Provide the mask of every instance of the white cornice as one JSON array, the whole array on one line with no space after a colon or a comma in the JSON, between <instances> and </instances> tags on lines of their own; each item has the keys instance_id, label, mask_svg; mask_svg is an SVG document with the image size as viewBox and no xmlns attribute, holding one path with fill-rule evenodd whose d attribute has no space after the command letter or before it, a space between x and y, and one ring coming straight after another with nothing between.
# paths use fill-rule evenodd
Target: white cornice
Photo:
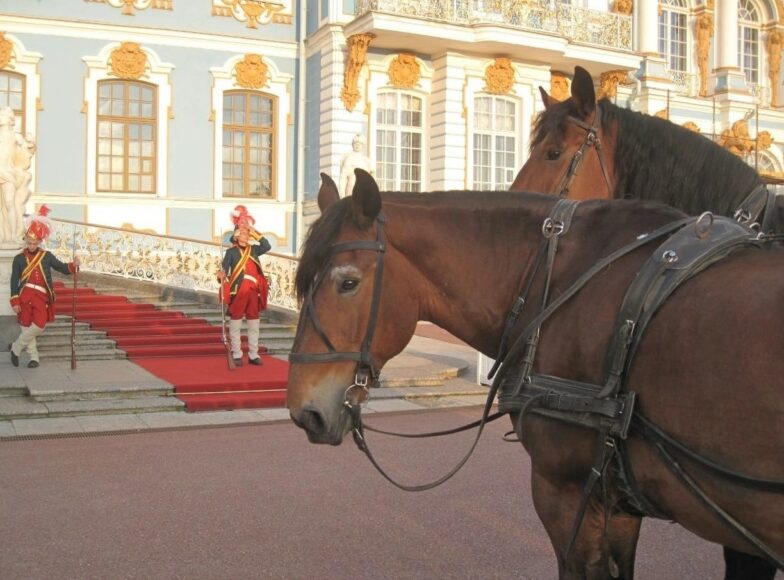
<instances>
[{"instance_id":1,"label":"white cornice","mask_svg":"<svg viewBox=\"0 0 784 580\"><path fill-rule=\"evenodd\" d=\"M217 50L242 53L259 51L260 46L264 46L264 55L268 57L289 58L294 59L297 55L297 41L286 42L263 39L244 38L233 35L210 34L201 32L152 28L126 25L104 24L85 21L22 17L0 13L4 32L49 36L58 36L76 38L90 38L98 40L111 41L123 40L137 42L141 44L155 44L189 48Z\"/></svg>"}]
</instances>

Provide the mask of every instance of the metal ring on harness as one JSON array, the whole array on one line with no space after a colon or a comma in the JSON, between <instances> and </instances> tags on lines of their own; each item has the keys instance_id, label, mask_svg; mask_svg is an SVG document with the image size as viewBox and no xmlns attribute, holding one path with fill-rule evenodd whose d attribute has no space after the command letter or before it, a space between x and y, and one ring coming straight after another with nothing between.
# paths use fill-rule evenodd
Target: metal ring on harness
<instances>
[{"instance_id":1,"label":"metal ring on harness","mask_svg":"<svg viewBox=\"0 0 784 580\"><path fill-rule=\"evenodd\" d=\"M565 225L563 221L559 221L553 220L550 216L544 220L542 227L542 233L545 238L549 239L554 236L559 236L564 230Z\"/></svg>"}]
</instances>

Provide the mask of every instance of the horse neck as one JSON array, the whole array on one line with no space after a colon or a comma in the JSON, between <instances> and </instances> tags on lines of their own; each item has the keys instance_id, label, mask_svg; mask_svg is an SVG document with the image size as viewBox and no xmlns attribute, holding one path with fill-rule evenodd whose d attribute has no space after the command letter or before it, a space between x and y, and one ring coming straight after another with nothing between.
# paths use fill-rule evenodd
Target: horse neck
<instances>
[{"instance_id":1,"label":"horse neck","mask_svg":"<svg viewBox=\"0 0 784 580\"><path fill-rule=\"evenodd\" d=\"M501 193L455 192L412 197L412 199L396 198L395 203L383 202L388 216L388 243L404 257L406 283L415 286L420 320L433 322L479 351L490 356L496 355L506 316L516 297L531 253L536 251L541 223L554 202L551 197Z\"/></svg>"}]
</instances>

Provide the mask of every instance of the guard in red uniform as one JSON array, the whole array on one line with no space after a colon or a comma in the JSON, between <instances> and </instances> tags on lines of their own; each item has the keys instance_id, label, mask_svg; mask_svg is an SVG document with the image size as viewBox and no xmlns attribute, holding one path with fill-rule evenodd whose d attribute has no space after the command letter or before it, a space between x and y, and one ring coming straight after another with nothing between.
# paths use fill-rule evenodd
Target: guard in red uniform
<instances>
[{"instance_id":1,"label":"guard in red uniform","mask_svg":"<svg viewBox=\"0 0 784 580\"><path fill-rule=\"evenodd\" d=\"M267 307L268 286L260 262L260 256L272 249L270 243L252 225L256 223L245 207L240 205L231 213L235 228L232 238L233 246L226 251L218 278L224 286L223 296L229 305L228 311L230 316L229 329L232 356L237 367L242 365L241 330L243 317L247 320L248 336L248 362L253 365L261 365L262 361L259 355L260 313Z\"/></svg>"},{"instance_id":2,"label":"guard in red uniform","mask_svg":"<svg viewBox=\"0 0 784 580\"><path fill-rule=\"evenodd\" d=\"M53 290L51 272L52 268L64 274L71 274L78 269L79 260L66 264L60 261L50 252L38 247L51 233L51 224L46 216L49 210L46 206L42 206L38 214L31 218L25 234L25 249L13 259L10 283L11 307L16 314L21 328L20 335L9 347L13 366L18 366L21 353L26 349L30 357L28 368L35 368L39 366L39 357L36 339L44 330L46 324L54 319L53 305L55 298Z\"/></svg>"}]
</instances>

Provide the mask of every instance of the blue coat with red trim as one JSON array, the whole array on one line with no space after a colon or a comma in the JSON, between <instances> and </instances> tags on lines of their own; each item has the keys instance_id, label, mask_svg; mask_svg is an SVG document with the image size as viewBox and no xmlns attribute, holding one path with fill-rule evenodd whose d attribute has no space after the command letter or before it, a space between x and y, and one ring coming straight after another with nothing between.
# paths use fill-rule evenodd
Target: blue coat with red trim
<instances>
[{"instance_id":1,"label":"blue coat with red trim","mask_svg":"<svg viewBox=\"0 0 784 580\"><path fill-rule=\"evenodd\" d=\"M240 264L242 251L238 246L234 246L226 251L222 264L222 270L227 274L227 280L231 280L233 276L235 268ZM260 237L257 244L250 245L250 255L248 259L254 261L258 267L260 272L263 272L259 258L272 248L269 242L265 237ZM232 297L236 294L241 285L244 278L244 271L238 274L231 285L229 293Z\"/></svg>"},{"instance_id":2,"label":"blue coat with red trim","mask_svg":"<svg viewBox=\"0 0 784 580\"><path fill-rule=\"evenodd\" d=\"M39 266L42 269L47 288L50 303L53 303L55 299L52 282L51 268L69 276L74 270L72 264L67 264L62 262L51 253L45 250L40 249L37 251L44 253ZM12 263L12 271L10 281L10 300L11 306L19 305L19 295L25 284L22 279L22 275L28 263L24 251L15 256Z\"/></svg>"}]
</instances>

